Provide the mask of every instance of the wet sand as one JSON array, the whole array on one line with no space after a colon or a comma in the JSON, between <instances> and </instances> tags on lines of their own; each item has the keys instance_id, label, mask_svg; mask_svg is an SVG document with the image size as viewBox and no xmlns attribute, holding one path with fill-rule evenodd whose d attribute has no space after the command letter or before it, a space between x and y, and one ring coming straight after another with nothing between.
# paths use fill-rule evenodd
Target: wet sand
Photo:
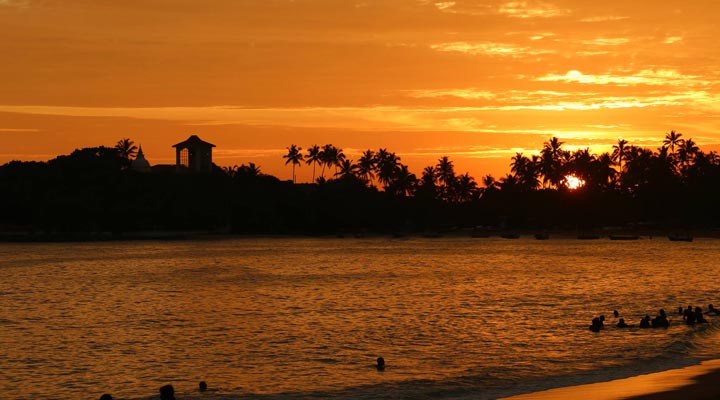
<instances>
[{"instance_id":1,"label":"wet sand","mask_svg":"<svg viewBox=\"0 0 720 400\"><path fill-rule=\"evenodd\" d=\"M506 398L505 400L574 400L578 399L587 400L684 400L688 399L693 400L720 399L720 360L711 360L695 366L620 379L607 382L560 388L539 392L525 394Z\"/></svg>"}]
</instances>

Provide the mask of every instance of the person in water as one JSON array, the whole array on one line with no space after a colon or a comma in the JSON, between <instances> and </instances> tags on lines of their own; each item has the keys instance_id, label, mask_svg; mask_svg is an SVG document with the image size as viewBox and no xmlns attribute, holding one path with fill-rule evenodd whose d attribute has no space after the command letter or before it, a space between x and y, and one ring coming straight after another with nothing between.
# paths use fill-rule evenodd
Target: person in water
<instances>
[{"instance_id":1,"label":"person in water","mask_svg":"<svg viewBox=\"0 0 720 400\"><path fill-rule=\"evenodd\" d=\"M613 313L614 317L617 318L619 317L619 312L616 310L614 310Z\"/></svg>"},{"instance_id":2,"label":"person in water","mask_svg":"<svg viewBox=\"0 0 720 400\"><path fill-rule=\"evenodd\" d=\"M626 324L624 318L620 318L619 321L616 326L618 328L626 328L630 326Z\"/></svg>"},{"instance_id":3,"label":"person in water","mask_svg":"<svg viewBox=\"0 0 720 400\"><path fill-rule=\"evenodd\" d=\"M601 320L601 318L596 317L594 317L589 328L592 332L598 332L603 328L603 324Z\"/></svg>"},{"instance_id":4,"label":"person in water","mask_svg":"<svg viewBox=\"0 0 720 400\"><path fill-rule=\"evenodd\" d=\"M708 309L708 311L704 313L710 315L720 315L720 312L716 309L714 308L713 304L709 304Z\"/></svg>"},{"instance_id":5,"label":"person in water","mask_svg":"<svg viewBox=\"0 0 720 400\"><path fill-rule=\"evenodd\" d=\"M691 305L687 305L689 306L684 310L683 314L683 318L687 321L690 317L694 316L694 314L693 309ZM688 325L690 325L694 323L694 320L692 323L688 322Z\"/></svg>"},{"instance_id":6,"label":"person in water","mask_svg":"<svg viewBox=\"0 0 720 400\"><path fill-rule=\"evenodd\" d=\"M199 391L203 392L207 391L207 383L204 381L200 381L199 384Z\"/></svg>"},{"instance_id":7,"label":"person in water","mask_svg":"<svg viewBox=\"0 0 720 400\"><path fill-rule=\"evenodd\" d=\"M650 328L650 317L651 316L647 315L640 321L640 328Z\"/></svg>"},{"instance_id":8,"label":"person in water","mask_svg":"<svg viewBox=\"0 0 720 400\"><path fill-rule=\"evenodd\" d=\"M702 309L701 307L696 307L695 310L694 315L695 313L695 319L696 323L707 323L708 321L704 318L703 314Z\"/></svg>"},{"instance_id":9,"label":"person in water","mask_svg":"<svg viewBox=\"0 0 720 400\"><path fill-rule=\"evenodd\" d=\"M172 385L167 385L163 386L159 389L160 393L160 399L163 400L176 400L174 396L174 389Z\"/></svg>"},{"instance_id":10,"label":"person in water","mask_svg":"<svg viewBox=\"0 0 720 400\"><path fill-rule=\"evenodd\" d=\"M376 368L379 371L384 371L385 369L385 361L383 357L378 357L376 361L377 361Z\"/></svg>"},{"instance_id":11,"label":"person in water","mask_svg":"<svg viewBox=\"0 0 720 400\"><path fill-rule=\"evenodd\" d=\"M106 393L106 394L101 395L100 399L98 400L113 400L113 397L109 394Z\"/></svg>"},{"instance_id":12,"label":"person in water","mask_svg":"<svg viewBox=\"0 0 720 400\"><path fill-rule=\"evenodd\" d=\"M684 310L682 306L679 306L678 310L678 314L680 315L684 315Z\"/></svg>"},{"instance_id":13,"label":"person in water","mask_svg":"<svg viewBox=\"0 0 720 400\"><path fill-rule=\"evenodd\" d=\"M659 312L658 316L652 320L652 328L665 327L665 328L669 327L669 322L667 318L667 316L664 310L665 309L660 309Z\"/></svg>"}]
</instances>

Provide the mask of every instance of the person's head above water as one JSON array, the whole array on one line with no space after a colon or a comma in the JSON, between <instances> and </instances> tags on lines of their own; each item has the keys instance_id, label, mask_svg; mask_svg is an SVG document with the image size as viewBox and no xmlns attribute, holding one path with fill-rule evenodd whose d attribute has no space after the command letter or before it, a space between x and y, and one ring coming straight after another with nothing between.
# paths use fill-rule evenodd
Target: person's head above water
<instances>
[{"instance_id":1,"label":"person's head above water","mask_svg":"<svg viewBox=\"0 0 720 400\"><path fill-rule=\"evenodd\" d=\"M160 399L163 400L175 400L174 393L174 389L172 385L167 385L163 386L159 389L160 393Z\"/></svg>"},{"instance_id":2,"label":"person's head above water","mask_svg":"<svg viewBox=\"0 0 720 400\"><path fill-rule=\"evenodd\" d=\"M202 391L206 391L207 389L207 383L204 381L200 381L199 384L199 390Z\"/></svg>"},{"instance_id":3,"label":"person's head above water","mask_svg":"<svg viewBox=\"0 0 720 400\"><path fill-rule=\"evenodd\" d=\"M384 370L385 366L385 361L383 357L378 357L376 361L377 361L377 363L376 368L379 370Z\"/></svg>"},{"instance_id":4,"label":"person's head above water","mask_svg":"<svg viewBox=\"0 0 720 400\"><path fill-rule=\"evenodd\" d=\"M98 400L113 400L113 397L109 394L106 393L106 394L101 395L100 399Z\"/></svg>"},{"instance_id":5,"label":"person's head above water","mask_svg":"<svg viewBox=\"0 0 720 400\"><path fill-rule=\"evenodd\" d=\"M618 318L617 317L619 316L619 312L616 310L614 310L613 313L614 317Z\"/></svg>"}]
</instances>

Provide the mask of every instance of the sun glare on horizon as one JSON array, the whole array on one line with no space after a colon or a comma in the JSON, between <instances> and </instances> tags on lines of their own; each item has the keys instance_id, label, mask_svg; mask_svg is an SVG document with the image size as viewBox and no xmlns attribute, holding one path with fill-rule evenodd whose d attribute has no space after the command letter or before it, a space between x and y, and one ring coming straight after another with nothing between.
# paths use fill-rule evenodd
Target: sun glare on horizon
<instances>
[{"instance_id":1,"label":"sun glare on horizon","mask_svg":"<svg viewBox=\"0 0 720 400\"><path fill-rule=\"evenodd\" d=\"M568 175L563 179L562 184L565 186L569 189L574 190L583 187L585 184L585 180L582 179L574 175Z\"/></svg>"}]
</instances>

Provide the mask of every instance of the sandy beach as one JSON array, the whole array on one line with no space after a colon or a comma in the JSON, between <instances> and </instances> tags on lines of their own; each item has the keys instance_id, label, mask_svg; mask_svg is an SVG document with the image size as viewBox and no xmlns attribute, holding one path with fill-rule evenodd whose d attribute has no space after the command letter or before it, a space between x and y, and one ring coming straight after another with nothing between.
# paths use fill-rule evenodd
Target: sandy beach
<instances>
[{"instance_id":1,"label":"sandy beach","mask_svg":"<svg viewBox=\"0 0 720 400\"><path fill-rule=\"evenodd\" d=\"M683 400L688 399L699 400L720 398L720 371L720 360L711 360L693 366L599 383L559 388L505 398L505 400L573 400L577 399L590 400Z\"/></svg>"}]
</instances>

